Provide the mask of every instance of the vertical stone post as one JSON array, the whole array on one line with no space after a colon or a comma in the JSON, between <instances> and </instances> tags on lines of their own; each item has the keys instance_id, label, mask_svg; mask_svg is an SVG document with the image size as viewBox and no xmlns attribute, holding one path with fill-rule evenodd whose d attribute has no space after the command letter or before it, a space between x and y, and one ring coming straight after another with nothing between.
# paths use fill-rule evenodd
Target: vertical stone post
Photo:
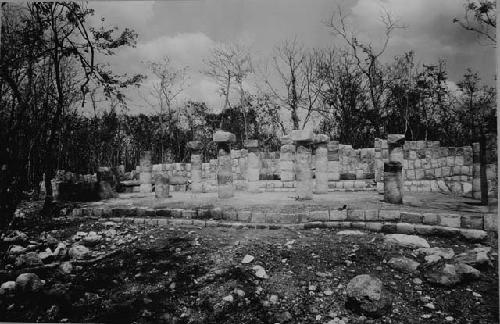
<instances>
[{"instance_id":1,"label":"vertical stone post","mask_svg":"<svg viewBox=\"0 0 500 324\"><path fill-rule=\"evenodd\" d=\"M315 193L320 194L324 194L328 193L328 153L327 144L329 139L327 135L323 134L318 134L313 137L313 141L315 146Z\"/></svg>"},{"instance_id":2,"label":"vertical stone post","mask_svg":"<svg viewBox=\"0 0 500 324\"><path fill-rule=\"evenodd\" d=\"M152 151L146 151L141 154L140 163L140 172L139 176L140 184L140 193L148 193L152 192L152 165L151 161L152 157Z\"/></svg>"},{"instance_id":3,"label":"vertical stone post","mask_svg":"<svg viewBox=\"0 0 500 324\"><path fill-rule=\"evenodd\" d=\"M311 145L313 141L313 135L311 130L294 130L291 134L292 139L296 144L296 162L295 166L296 180L296 192L298 200L309 200L313 198L312 164L312 152Z\"/></svg>"},{"instance_id":4,"label":"vertical stone post","mask_svg":"<svg viewBox=\"0 0 500 324\"><path fill-rule=\"evenodd\" d=\"M405 141L405 135L403 134L388 134L388 138L387 143L388 141L389 155L389 161L392 162L398 162L402 164L404 159L403 148Z\"/></svg>"},{"instance_id":5,"label":"vertical stone post","mask_svg":"<svg viewBox=\"0 0 500 324\"><path fill-rule=\"evenodd\" d=\"M248 183L248 192L260 192L259 185L259 179L261 164L259 149L259 144L258 140L244 140L244 146L248 149L247 161L247 165L246 176Z\"/></svg>"},{"instance_id":6,"label":"vertical stone post","mask_svg":"<svg viewBox=\"0 0 500 324\"><path fill-rule=\"evenodd\" d=\"M169 178L167 174L160 173L156 173L154 178L155 180L155 198L167 198L172 197L169 195L170 183Z\"/></svg>"},{"instance_id":7,"label":"vertical stone post","mask_svg":"<svg viewBox=\"0 0 500 324\"><path fill-rule=\"evenodd\" d=\"M472 180L472 197L475 199L481 199L481 192L480 169L480 144L477 142L472 144L473 153Z\"/></svg>"},{"instance_id":8,"label":"vertical stone post","mask_svg":"<svg viewBox=\"0 0 500 324\"><path fill-rule=\"evenodd\" d=\"M236 141L235 135L231 133L219 130L213 135L213 141L217 143L218 155L217 177L218 191L218 197L222 199L234 197L234 189L232 168L231 149L231 143Z\"/></svg>"},{"instance_id":9,"label":"vertical stone post","mask_svg":"<svg viewBox=\"0 0 500 324\"><path fill-rule=\"evenodd\" d=\"M202 145L200 141L190 141L186 144L191 151L191 193L199 193L203 192L202 173L202 154L201 156Z\"/></svg>"},{"instance_id":10,"label":"vertical stone post","mask_svg":"<svg viewBox=\"0 0 500 324\"><path fill-rule=\"evenodd\" d=\"M339 146L339 142L337 141L330 141L327 146L328 166L328 170L329 174L328 179L329 180L337 181L340 180L340 163Z\"/></svg>"},{"instance_id":11,"label":"vertical stone post","mask_svg":"<svg viewBox=\"0 0 500 324\"><path fill-rule=\"evenodd\" d=\"M405 138L404 134L388 134L389 162L384 164L384 201L395 204L402 204L403 200L403 190L404 180L402 172L402 167L404 158L403 151L403 146L405 142Z\"/></svg>"},{"instance_id":12,"label":"vertical stone post","mask_svg":"<svg viewBox=\"0 0 500 324\"><path fill-rule=\"evenodd\" d=\"M280 149L280 178L283 183L284 188L292 188L295 180L295 171L294 167L295 157L295 152L296 148L292 140L289 136L282 136L281 139L281 143L282 145Z\"/></svg>"},{"instance_id":13,"label":"vertical stone post","mask_svg":"<svg viewBox=\"0 0 500 324\"><path fill-rule=\"evenodd\" d=\"M384 200L389 203L396 204L402 204L403 198L402 164L398 162L389 162L384 164Z\"/></svg>"}]
</instances>

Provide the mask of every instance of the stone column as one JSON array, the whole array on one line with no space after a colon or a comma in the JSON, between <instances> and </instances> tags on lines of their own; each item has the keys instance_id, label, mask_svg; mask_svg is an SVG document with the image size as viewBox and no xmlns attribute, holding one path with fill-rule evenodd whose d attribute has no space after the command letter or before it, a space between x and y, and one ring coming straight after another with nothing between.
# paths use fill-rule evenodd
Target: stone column
<instances>
[{"instance_id":1,"label":"stone column","mask_svg":"<svg viewBox=\"0 0 500 324\"><path fill-rule=\"evenodd\" d=\"M248 192L260 192L259 183L259 178L261 165L259 149L259 144L258 140L244 140L244 146L248 149L247 161L247 165L246 176L248 183Z\"/></svg>"},{"instance_id":2,"label":"stone column","mask_svg":"<svg viewBox=\"0 0 500 324\"><path fill-rule=\"evenodd\" d=\"M202 147L202 143L199 141L190 141L186 144L191 151L191 193L199 193L203 192L202 173L202 157L201 153Z\"/></svg>"},{"instance_id":3,"label":"stone column","mask_svg":"<svg viewBox=\"0 0 500 324\"><path fill-rule=\"evenodd\" d=\"M384 163L384 200L387 202L397 204L402 204L403 200L403 190L404 180L402 172L402 168L404 157L403 150L403 146L405 142L405 134L388 134L389 163Z\"/></svg>"},{"instance_id":4,"label":"stone column","mask_svg":"<svg viewBox=\"0 0 500 324\"><path fill-rule=\"evenodd\" d=\"M481 199L481 193L480 172L480 144L478 143L473 143L472 145L473 153L472 180L472 197L475 199Z\"/></svg>"},{"instance_id":5,"label":"stone column","mask_svg":"<svg viewBox=\"0 0 500 324\"><path fill-rule=\"evenodd\" d=\"M289 136L282 136L281 139L281 143L282 145L280 149L280 178L285 188L292 188L295 180L295 171L294 167L295 157L295 150L296 148L292 140Z\"/></svg>"},{"instance_id":6,"label":"stone column","mask_svg":"<svg viewBox=\"0 0 500 324\"><path fill-rule=\"evenodd\" d=\"M388 141L389 155L389 161L392 162L398 162L402 164L404 159L403 148L405 141L405 135L403 134L388 134L388 138L387 143Z\"/></svg>"},{"instance_id":7,"label":"stone column","mask_svg":"<svg viewBox=\"0 0 500 324\"><path fill-rule=\"evenodd\" d=\"M398 162L389 162L384 164L384 201L389 203L396 204L402 204L403 198L402 164Z\"/></svg>"},{"instance_id":8,"label":"stone column","mask_svg":"<svg viewBox=\"0 0 500 324\"><path fill-rule=\"evenodd\" d=\"M313 137L313 141L315 146L315 193L320 194L324 194L328 193L328 153L327 144L329 139L327 135L323 134L318 134Z\"/></svg>"},{"instance_id":9,"label":"stone column","mask_svg":"<svg viewBox=\"0 0 500 324\"><path fill-rule=\"evenodd\" d=\"M231 143L236 141L235 135L231 133L219 130L213 135L213 141L217 143L218 155L217 179L218 187L218 197L223 199L230 198L234 196L234 189L232 167L232 161L230 152L231 150Z\"/></svg>"},{"instance_id":10,"label":"stone column","mask_svg":"<svg viewBox=\"0 0 500 324\"><path fill-rule=\"evenodd\" d=\"M291 135L292 139L296 144L297 149L296 152L296 162L295 166L296 180L296 192L298 200L309 200L313 198L312 164L312 152L311 145L313 141L313 135L311 130L294 130Z\"/></svg>"},{"instance_id":11,"label":"stone column","mask_svg":"<svg viewBox=\"0 0 500 324\"><path fill-rule=\"evenodd\" d=\"M336 181L340 180L340 163L339 146L339 142L337 141L330 141L327 146L328 166L328 174L329 172L328 180L331 180Z\"/></svg>"},{"instance_id":12,"label":"stone column","mask_svg":"<svg viewBox=\"0 0 500 324\"><path fill-rule=\"evenodd\" d=\"M169 177L167 174L161 173L157 173L154 178L155 180L155 198L167 198L171 197L169 194L170 184Z\"/></svg>"},{"instance_id":13,"label":"stone column","mask_svg":"<svg viewBox=\"0 0 500 324\"><path fill-rule=\"evenodd\" d=\"M140 172L139 176L140 186L140 192L143 193L148 193L152 192L152 162L151 164L152 152L150 151L146 151L141 154L140 165Z\"/></svg>"}]
</instances>

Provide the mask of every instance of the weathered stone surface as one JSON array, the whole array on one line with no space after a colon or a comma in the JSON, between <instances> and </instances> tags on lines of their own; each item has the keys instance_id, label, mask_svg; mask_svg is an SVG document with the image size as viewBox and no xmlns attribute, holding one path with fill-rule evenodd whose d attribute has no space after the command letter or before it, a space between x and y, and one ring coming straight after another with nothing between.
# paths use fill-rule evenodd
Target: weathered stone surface
<instances>
[{"instance_id":1,"label":"weathered stone surface","mask_svg":"<svg viewBox=\"0 0 500 324\"><path fill-rule=\"evenodd\" d=\"M416 250L417 255L418 254L424 254L427 256L432 255L439 256L439 259L442 258L447 260L452 259L455 255L454 250L451 248L446 248L434 247L432 248L420 248Z\"/></svg>"},{"instance_id":2,"label":"weathered stone surface","mask_svg":"<svg viewBox=\"0 0 500 324\"><path fill-rule=\"evenodd\" d=\"M450 287L455 285L465 280L477 279L480 276L480 272L472 266L459 262L452 264L439 262L431 265L427 267L425 271L424 276L429 282L440 285Z\"/></svg>"},{"instance_id":3,"label":"weathered stone surface","mask_svg":"<svg viewBox=\"0 0 500 324\"><path fill-rule=\"evenodd\" d=\"M482 230L478 230L468 229L467 230L463 229L460 232L460 234L466 239L472 241L481 241L485 240L488 236L487 232Z\"/></svg>"},{"instance_id":4,"label":"weathered stone surface","mask_svg":"<svg viewBox=\"0 0 500 324\"><path fill-rule=\"evenodd\" d=\"M401 163L397 162L390 162L388 163L384 163L384 200L389 203L398 204L403 204L403 182L402 167Z\"/></svg>"},{"instance_id":5,"label":"weathered stone surface","mask_svg":"<svg viewBox=\"0 0 500 324\"><path fill-rule=\"evenodd\" d=\"M404 257L401 257L397 258L392 258L388 261L388 265L393 268L402 272L410 273L414 273L418 272L418 268L420 264L420 263L408 258Z\"/></svg>"},{"instance_id":6,"label":"weathered stone surface","mask_svg":"<svg viewBox=\"0 0 500 324\"><path fill-rule=\"evenodd\" d=\"M315 193L324 194L328 193L328 164L327 149L326 144L320 144L315 151Z\"/></svg>"},{"instance_id":7,"label":"weathered stone surface","mask_svg":"<svg viewBox=\"0 0 500 324\"><path fill-rule=\"evenodd\" d=\"M232 133L220 130L218 130L214 133L213 137L213 141L216 142L230 142L228 143L236 142L236 136L233 134Z\"/></svg>"},{"instance_id":8,"label":"weathered stone surface","mask_svg":"<svg viewBox=\"0 0 500 324\"><path fill-rule=\"evenodd\" d=\"M155 175L155 197L158 198L166 198L170 197L169 191L170 189L170 180L168 174L159 173Z\"/></svg>"},{"instance_id":9,"label":"weathered stone surface","mask_svg":"<svg viewBox=\"0 0 500 324\"><path fill-rule=\"evenodd\" d=\"M84 259L88 257L90 253L90 250L84 246L83 245L75 244L70 248L69 253L70 256L75 259Z\"/></svg>"},{"instance_id":10,"label":"weathered stone surface","mask_svg":"<svg viewBox=\"0 0 500 324\"><path fill-rule=\"evenodd\" d=\"M97 234L95 231L90 231L82 240L83 244L87 246L94 246L99 243L102 239L102 236Z\"/></svg>"},{"instance_id":11,"label":"weathered stone surface","mask_svg":"<svg viewBox=\"0 0 500 324\"><path fill-rule=\"evenodd\" d=\"M21 273L16 279L16 286L20 291L25 292L36 292L42 289L43 285L42 281L40 279L36 274L32 273Z\"/></svg>"},{"instance_id":12,"label":"weathered stone surface","mask_svg":"<svg viewBox=\"0 0 500 324\"><path fill-rule=\"evenodd\" d=\"M244 143L244 147L249 148L247 149L254 148L259 148L259 141L257 140L245 140Z\"/></svg>"},{"instance_id":13,"label":"weathered stone surface","mask_svg":"<svg viewBox=\"0 0 500 324\"><path fill-rule=\"evenodd\" d=\"M200 141L189 141L187 144L188 149L194 150L195 151L202 150L203 148L202 142Z\"/></svg>"},{"instance_id":14,"label":"weathered stone surface","mask_svg":"<svg viewBox=\"0 0 500 324\"><path fill-rule=\"evenodd\" d=\"M379 317L389 312L392 306L392 297L389 292L385 289L381 280L367 274L363 274L355 277L349 282L346 289L347 297L346 307L357 313L373 317Z\"/></svg>"},{"instance_id":15,"label":"weathered stone surface","mask_svg":"<svg viewBox=\"0 0 500 324\"><path fill-rule=\"evenodd\" d=\"M39 256L37 252L28 252L28 253L20 255L16 258L15 265L15 266L19 268L22 267L34 267L42 265L43 263Z\"/></svg>"},{"instance_id":16,"label":"weathered stone surface","mask_svg":"<svg viewBox=\"0 0 500 324\"><path fill-rule=\"evenodd\" d=\"M306 129L302 130L292 130L291 134L290 135L291 139L295 142L312 142L313 140L313 133L312 129Z\"/></svg>"},{"instance_id":17,"label":"weathered stone surface","mask_svg":"<svg viewBox=\"0 0 500 324\"><path fill-rule=\"evenodd\" d=\"M301 145L297 148L296 159L296 192L298 200L307 200L312 199L313 195L313 186L311 164L312 160L311 153L311 149Z\"/></svg>"},{"instance_id":18,"label":"weathered stone surface","mask_svg":"<svg viewBox=\"0 0 500 324\"><path fill-rule=\"evenodd\" d=\"M324 134L313 134L313 143L315 144L326 143L324 144L328 143L329 139L328 135Z\"/></svg>"},{"instance_id":19,"label":"weathered stone surface","mask_svg":"<svg viewBox=\"0 0 500 324\"><path fill-rule=\"evenodd\" d=\"M430 246L428 242L425 239L415 235L399 234L387 234L389 235L385 235L385 242L388 243L396 244L404 247L413 248L429 248Z\"/></svg>"},{"instance_id":20,"label":"weathered stone surface","mask_svg":"<svg viewBox=\"0 0 500 324\"><path fill-rule=\"evenodd\" d=\"M342 230L338 232L337 231L337 235L366 235L366 233L358 230Z\"/></svg>"},{"instance_id":21,"label":"weathered stone surface","mask_svg":"<svg viewBox=\"0 0 500 324\"><path fill-rule=\"evenodd\" d=\"M6 281L8 282L4 282L0 287L0 296L4 294L11 294L15 292L16 290L16 282L14 281Z\"/></svg>"},{"instance_id":22,"label":"weathered stone surface","mask_svg":"<svg viewBox=\"0 0 500 324\"><path fill-rule=\"evenodd\" d=\"M491 255L490 257L491 247L479 247L460 254L457 258L459 262L474 266L478 266L491 265Z\"/></svg>"},{"instance_id":23,"label":"weathered stone surface","mask_svg":"<svg viewBox=\"0 0 500 324\"><path fill-rule=\"evenodd\" d=\"M281 145L291 145L293 144L293 140L290 135L285 135L280 138L280 141Z\"/></svg>"},{"instance_id":24,"label":"weathered stone surface","mask_svg":"<svg viewBox=\"0 0 500 324\"><path fill-rule=\"evenodd\" d=\"M230 149L229 145L223 145L219 144L218 158L217 177L217 182L218 186L217 189L219 198L224 199L234 197L234 188L232 168L232 159L230 155Z\"/></svg>"}]
</instances>

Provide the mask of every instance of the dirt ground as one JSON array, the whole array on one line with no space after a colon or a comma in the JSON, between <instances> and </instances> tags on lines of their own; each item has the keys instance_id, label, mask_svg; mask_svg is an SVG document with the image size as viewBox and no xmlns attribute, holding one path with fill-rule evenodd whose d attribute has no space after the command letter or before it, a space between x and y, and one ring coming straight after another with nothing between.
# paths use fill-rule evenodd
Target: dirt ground
<instances>
[{"instance_id":1,"label":"dirt ground","mask_svg":"<svg viewBox=\"0 0 500 324\"><path fill-rule=\"evenodd\" d=\"M73 262L72 273L64 273L56 268L40 267L30 270L46 281L43 289L37 292L0 295L0 321L45 322L182 323L453 323L498 323L498 293L497 240L491 238L488 243L493 249L493 265L482 269L480 279L462 283L453 287L437 286L428 282L419 274L410 274L399 272L389 267L387 261L393 256L406 256L420 261L412 249L396 247L384 243L383 234L367 232L363 235L337 235L338 230L329 229L293 230L264 230L182 226L160 228L155 226L107 222L95 219L69 219L61 218L35 226L18 227L28 234L33 243L42 232L51 234L56 240L71 243L76 232L115 230L110 237L103 235L103 240L91 248L92 257L85 261ZM394 299L391 313L375 319L357 314L346 308L346 286L351 279L360 274L371 274L380 278ZM451 238L425 237L431 246L452 247L457 254L478 245ZM0 247L3 255L0 267L0 282L15 280L15 276L27 269L14 269L6 252L9 247L5 243ZM256 264L262 266L268 278L259 278L253 268ZM254 256L254 260L246 265L241 262L246 255ZM430 302L434 305L434 310L424 306ZM50 244L39 240L39 244Z\"/></svg>"}]
</instances>

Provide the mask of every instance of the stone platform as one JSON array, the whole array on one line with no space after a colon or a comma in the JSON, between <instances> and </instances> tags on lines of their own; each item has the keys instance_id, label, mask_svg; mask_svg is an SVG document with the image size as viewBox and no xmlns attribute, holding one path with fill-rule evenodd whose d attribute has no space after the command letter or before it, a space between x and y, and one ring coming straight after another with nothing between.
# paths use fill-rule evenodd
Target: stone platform
<instances>
[{"instance_id":1,"label":"stone platform","mask_svg":"<svg viewBox=\"0 0 500 324\"><path fill-rule=\"evenodd\" d=\"M154 193L146 194L135 193L121 194L116 198L98 202L82 204L71 212L73 216L87 216L146 219L173 219L199 221L221 221L262 224L304 224L318 222L329 223L329 226L362 228L392 232L414 232L423 231L430 232L444 228L457 229L497 231L497 203L479 207L477 200L436 193L409 193L405 195L403 205L394 205L383 202L383 196L366 190L365 192L338 192L319 195L314 195L312 200L298 201L291 192L275 192L253 193L236 192L233 199L218 199L216 193L173 192L171 198L155 198Z\"/></svg>"}]
</instances>

